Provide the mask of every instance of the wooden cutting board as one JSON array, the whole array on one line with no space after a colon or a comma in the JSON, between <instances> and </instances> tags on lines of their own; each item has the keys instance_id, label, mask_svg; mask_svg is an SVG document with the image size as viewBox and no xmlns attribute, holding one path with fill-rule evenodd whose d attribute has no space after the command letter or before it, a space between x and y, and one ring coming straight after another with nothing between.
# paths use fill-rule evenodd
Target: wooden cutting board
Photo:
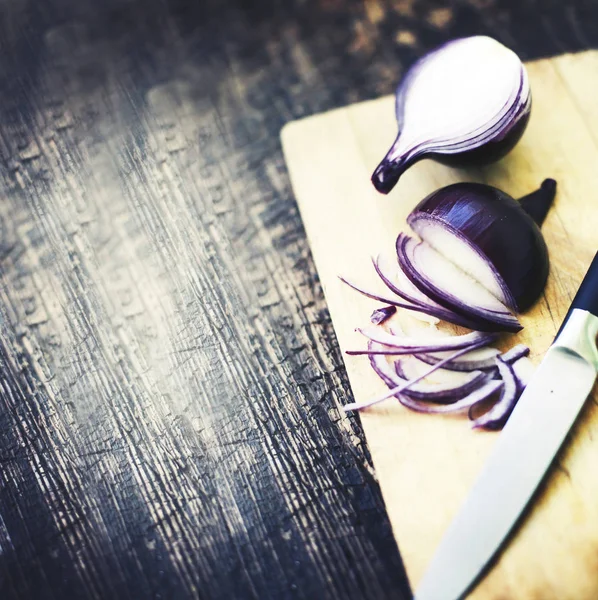
<instances>
[{"instance_id":1,"label":"wooden cutting board","mask_svg":"<svg viewBox=\"0 0 598 600\"><path fill-rule=\"evenodd\" d=\"M531 347L531 359L538 363L549 346L598 244L598 52L591 51L533 62L528 65L533 97L532 117L526 133L514 151L499 163L481 170L456 170L425 160L408 170L388 197L378 194L369 182L370 175L394 139L396 129L392 96L361 103L287 124L281 135L290 175L341 348L364 348L364 340L353 328L366 324L376 303L355 293L338 280L339 273L382 291L371 267L370 256L391 252L398 232L406 229L405 217L419 200L437 188L458 181L481 181L497 186L517 198L537 188L546 176L558 180L558 195L543 228L551 258L551 272L544 297L521 320L525 328L518 336L505 336L504 348L523 342ZM392 525L412 585L415 589L442 535L472 485L499 434L473 431L465 417L416 415L390 400L362 413L361 418ZM595 390L528 517L487 577L469 597L477 599L595 600L598 596L598 401ZM369 368L367 358L344 356L355 400L362 401L386 389ZM400 315L404 325L413 328L430 327L408 316Z\"/></svg>"}]
</instances>

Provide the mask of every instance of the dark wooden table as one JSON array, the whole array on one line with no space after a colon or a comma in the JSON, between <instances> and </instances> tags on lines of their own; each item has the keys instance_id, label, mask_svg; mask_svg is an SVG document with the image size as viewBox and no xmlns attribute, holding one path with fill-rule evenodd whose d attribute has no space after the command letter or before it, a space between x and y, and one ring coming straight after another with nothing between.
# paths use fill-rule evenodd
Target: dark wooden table
<instances>
[{"instance_id":1,"label":"dark wooden table","mask_svg":"<svg viewBox=\"0 0 598 600\"><path fill-rule=\"evenodd\" d=\"M3 600L193 598L407 599L410 594L357 417L343 415L338 407L351 399L347 378L284 165L278 134L285 122L318 111L391 92L405 66L426 50L451 37L479 32L494 35L526 59L590 47L598 43L598 3L580 0L452 0L371 0L190 1L130 0L5 0L0 3L0 466L0 596Z\"/></svg>"}]
</instances>

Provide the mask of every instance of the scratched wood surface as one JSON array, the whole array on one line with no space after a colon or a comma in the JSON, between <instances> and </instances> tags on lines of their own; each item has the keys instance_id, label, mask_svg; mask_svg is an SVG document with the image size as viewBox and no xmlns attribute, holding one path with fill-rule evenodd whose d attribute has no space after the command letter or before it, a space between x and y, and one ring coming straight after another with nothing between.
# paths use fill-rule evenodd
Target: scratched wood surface
<instances>
[{"instance_id":1,"label":"scratched wood surface","mask_svg":"<svg viewBox=\"0 0 598 600\"><path fill-rule=\"evenodd\" d=\"M285 122L325 109L390 93L404 67L422 52L453 36L477 32L493 34L527 58L579 49L598 43L598 9L593 2L454 0L450 6L440 0L204 2L145 0L4 0L0 4L0 595L1 599L128 598L408 598L409 591L358 419L341 415L338 406L350 400L347 377L283 162L278 135Z\"/></svg>"}]
</instances>

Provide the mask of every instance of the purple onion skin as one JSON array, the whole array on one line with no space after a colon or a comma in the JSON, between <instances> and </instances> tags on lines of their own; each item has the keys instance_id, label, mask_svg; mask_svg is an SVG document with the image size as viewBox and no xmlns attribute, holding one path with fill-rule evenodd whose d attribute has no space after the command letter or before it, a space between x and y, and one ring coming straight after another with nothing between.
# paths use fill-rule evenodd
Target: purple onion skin
<instances>
[{"instance_id":1,"label":"purple onion skin","mask_svg":"<svg viewBox=\"0 0 598 600\"><path fill-rule=\"evenodd\" d=\"M495 162L505 157L515 146L520 140L527 127L531 113L529 109L514 125L503 138L488 142L477 148L470 150L454 154L447 154L433 153L419 158L429 158L447 166L455 168L472 168L485 166ZM407 167L403 168L404 173Z\"/></svg>"},{"instance_id":2,"label":"purple onion skin","mask_svg":"<svg viewBox=\"0 0 598 600\"><path fill-rule=\"evenodd\" d=\"M513 296L514 308L521 313L532 306L543 292L548 275L549 267L548 251L540 229L534 221L511 196L491 186L475 183L458 183L439 189L422 200L406 220L415 231L414 224L419 219L431 219L444 224L446 228L484 253L503 280Z\"/></svg>"},{"instance_id":3,"label":"purple onion skin","mask_svg":"<svg viewBox=\"0 0 598 600\"><path fill-rule=\"evenodd\" d=\"M382 324L392 317L396 312L396 306L385 306L380 308L373 311L370 317L370 322L377 325Z\"/></svg>"}]
</instances>

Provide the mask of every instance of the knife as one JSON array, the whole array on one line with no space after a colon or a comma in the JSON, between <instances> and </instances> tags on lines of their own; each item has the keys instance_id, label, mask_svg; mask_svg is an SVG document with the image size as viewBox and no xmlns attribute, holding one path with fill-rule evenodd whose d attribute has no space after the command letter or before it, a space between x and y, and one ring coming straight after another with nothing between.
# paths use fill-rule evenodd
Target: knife
<instances>
[{"instance_id":1,"label":"knife","mask_svg":"<svg viewBox=\"0 0 598 600\"><path fill-rule=\"evenodd\" d=\"M594 258L556 337L523 393L499 437L489 458L462 507L445 534L414 596L414 600L457 600L463 598L475 585L517 522L546 473L592 389L598 372L598 252Z\"/></svg>"}]
</instances>

